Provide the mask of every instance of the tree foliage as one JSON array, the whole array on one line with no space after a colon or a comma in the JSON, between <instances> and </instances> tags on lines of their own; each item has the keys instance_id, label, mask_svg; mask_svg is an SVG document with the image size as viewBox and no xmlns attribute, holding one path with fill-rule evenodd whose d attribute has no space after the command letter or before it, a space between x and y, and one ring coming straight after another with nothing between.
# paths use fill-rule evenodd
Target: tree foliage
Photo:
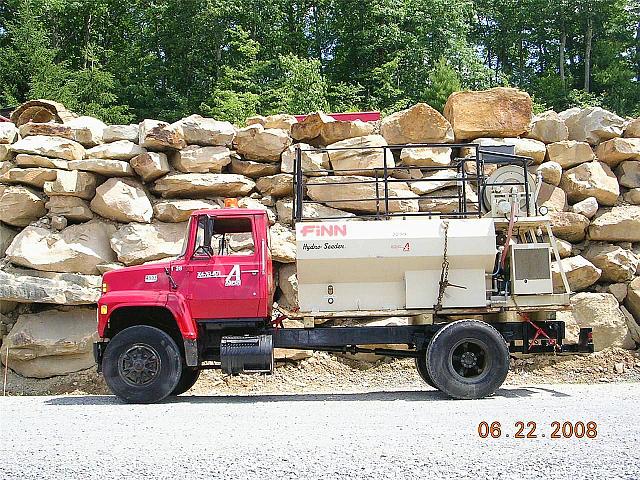
<instances>
[{"instance_id":1,"label":"tree foliage","mask_svg":"<svg viewBox=\"0 0 640 480\"><path fill-rule=\"evenodd\" d=\"M29 98L45 97L61 101L73 110L117 123L157 117L171 121L194 112L238 122L253 114L304 113L315 110L344 111L378 109L386 113L423 100L441 110L450 92L507 85L523 88L533 94L537 109L599 104L625 115L640 115L640 4L633 0L371 0L272 0L268 3L243 0L5 0L0 3L0 106L13 106Z\"/></svg>"}]
</instances>

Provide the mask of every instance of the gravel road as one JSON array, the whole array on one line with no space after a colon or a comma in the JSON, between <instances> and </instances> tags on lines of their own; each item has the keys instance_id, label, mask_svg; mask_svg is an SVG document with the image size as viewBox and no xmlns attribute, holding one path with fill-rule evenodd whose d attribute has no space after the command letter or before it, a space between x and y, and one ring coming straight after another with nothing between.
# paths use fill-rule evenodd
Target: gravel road
<instances>
[{"instance_id":1,"label":"gravel road","mask_svg":"<svg viewBox=\"0 0 640 480\"><path fill-rule=\"evenodd\" d=\"M0 479L21 479L210 478L269 479L438 478L508 479L512 478L611 479L640 479L640 449L638 415L639 384L604 384L600 385L543 385L502 388L495 397L476 401L451 401L435 391L416 391L216 397L183 396L158 405L126 405L108 396L0 397L0 453ZM597 421L597 438L550 439L552 421ZM479 439L477 428L480 421L501 421L501 438ZM514 439L517 420L537 422L536 439Z\"/></svg>"}]
</instances>

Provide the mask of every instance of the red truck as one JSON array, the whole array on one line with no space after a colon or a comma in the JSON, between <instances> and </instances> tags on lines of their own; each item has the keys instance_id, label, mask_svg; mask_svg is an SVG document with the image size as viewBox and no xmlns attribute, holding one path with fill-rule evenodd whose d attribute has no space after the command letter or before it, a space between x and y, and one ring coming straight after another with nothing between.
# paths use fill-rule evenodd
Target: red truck
<instances>
[{"instance_id":1,"label":"red truck","mask_svg":"<svg viewBox=\"0 0 640 480\"><path fill-rule=\"evenodd\" d=\"M304 319L304 328L282 328L282 316L273 309L274 277L267 211L231 207L193 212L187 225L182 253L174 260L114 270L104 275L98 310L98 341L93 345L96 362L112 392L127 402L150 403L187 391L195 383L202 368L219 368L229 374L273 371L273 348L305 349L346 353L368 352L395 357L414 358L418 372L425 382L455 398L479 398L492 394L506 379L510 352L537 353L544 352L593 351L591 329L581 328L579 344L564 344L564 323L555 319L555 311L568 308L568 292L556 293L550 289L550 252L557 249L543 210L530 205L532 185L515 185L513 168L506 170L508 190L496 189L495 201L511 203L511 218L487 218L487 210L509 211L503 204L468 207L463 193L457 210L447 212L447 219L436 217L436 212L411 212L428 218L413 218L410 211L393 212L399 201L392 195L398 167L385 165L378 177L358 177L360 182L376 182L373 220L305 218L306 189L315 181L302 175L300 150L296 160L294 204L302 312L288 312ZM426 314L432 320L392 326L340 326L330 321L338 317L417 315ZM462 168L458 181L462 192L471 185L495 189L496 182L485 179L482 155L477 151L475 156L457 163L475 162L475 173L469 177ZM374 267L356 283L339 283L350 276L358 279L359 269ZM378 277L385 282L382 290L376 282L359 290L360 284ZM350 185L355 177L336 177L335 181ZM538 242L546 233L539 225L546 225L550 243ZM310 280L314 275L328 275L327 280ZM478 307L470 298L480 292ZM429 277L436 289L427 288ZM519 318L504 317L509 311ZM420 304L423 294L430 299Z\"/></svg>"}]
</instances>

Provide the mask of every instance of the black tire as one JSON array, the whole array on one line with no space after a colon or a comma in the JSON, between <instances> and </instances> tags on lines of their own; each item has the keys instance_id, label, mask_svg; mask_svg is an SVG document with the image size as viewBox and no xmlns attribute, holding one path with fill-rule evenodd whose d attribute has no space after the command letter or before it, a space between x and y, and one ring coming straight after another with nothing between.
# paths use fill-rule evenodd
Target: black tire
<instances>
[{"instance_id":1,"label":"black tire","mask_svg":"<svg viewBox=\"0 0 640 480\"><path fill-rule=\"evenodd\" d=\"M509 350L504 338L497 330L485 322L474 320L461 320L450 323L438 331L431 341L427 349L426 362L429 374L436 387L453 398L462 399L477 399L492 395L502 384L506 378L509 368Z\"/></svg>"},{"instance_id":2,"label":"black tire","mask_svg":"<svg viewBox=\"0 0 640 480\"><path fill-rule=\"evenodd\" d=\"M195 385L198 379L200 374L200 369L192 367L183 367L182 373L180 377L179 381L177 385L171 393L172 396L179 395L186 392Z\"/></svg>"},{"instance_id":3,"label":"black tire","mask_svg":"<svg viewBox=\"0 0 640 480\"><path fill-rule=\"evenodd\" d=\"M127 403L153 403L161 401L171 393L177 386L182 372L182 360L180 351L175 342L167 333L154 327L146 326L134 326L125 329L118 333L108 342L102 362L103 373L108 386L113 393Z\"/></svg>"},{"instance_id":4,"label":"black tire","mask_svg":"<svg viewBox=\"0 0 640 480\"><path fill-rule=\"evenodd\" d=\"M425 382L430 386L436 389L437 388L429 374L427 366L426 357L426 350L416 352L418 353L418 357L415 358L415 362L416 368L421 378Z\"/></svg>"}]
</instances>

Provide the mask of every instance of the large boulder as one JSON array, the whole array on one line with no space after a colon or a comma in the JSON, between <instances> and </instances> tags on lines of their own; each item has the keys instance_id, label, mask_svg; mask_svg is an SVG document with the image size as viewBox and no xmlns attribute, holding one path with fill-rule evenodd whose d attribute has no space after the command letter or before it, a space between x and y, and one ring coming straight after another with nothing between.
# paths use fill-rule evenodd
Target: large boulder
<instances>
[{"instance_id":1,"label":"large boulder","mask_svg":"<svg viewBox=\"0 0 640 480\"><path fill-rule=\"evenodd\" d=\"M637 323L640 324L640 277L636 277L628 286L628 292L627 296L625 300L625 306L631 313L634 317Z\"/></svg>"},{"instance_id":2,"label":"large boulder","mask_svg":"<svg viewBox=\"0 0 640 480\"><path fill-rule=\"evenodd\" d=\"M247 209L256 210L262 210L266 212L270 226L277 222L277 215L273 208L266 205L259 200L249 197L245 197L238 200L238 207Z\"/></svg>"},{"instance_id":3,"label":"large boulder","mask_svg":"<svg viewBox=\"0 0 640 480\"><path fill-rule=\"evenodd\" d=\"M528 131L532 116L532 100L528 94L516 89L499 87L484 91L454 92L449 96L444 109L444 115L453 127L456 140L471 140L482 137L516 137Z\"/></svg>"},{"instance_id":4,"label":"large boulder","mask_svg":"<svg viewBox=\"0 0 640 480\"><path fill-rule=\"evenodd\" d=\"M556 186L558 186L561 180L562 174L562 167L557 162L551 161L547 161L539 165L531 167L531 169L536 175L539 174L544 182Z\"/></svg>"},{"instance_id":5,"label":"large boulder","mask_svg":"<svg viewBox=\"0 0 640 480\"><path fill-rule=\"evenodd\" d=\"M103 134L107 125L100 120L89 116L80 116L64 124L72 130L72 139L86 147L93 147L102 143L103 143Z\"/></svg>"},{"instance_id":6,"label":"large boulder","mask_svg":"<svg viewBox=\"0 0 640 480\"><path fill-rule=\"evenodd\" d=\"M551 212L550 217L551 225L554 236L570 242L581 242L586 237L586 231L589 226L589 219L583 215L571 212Z\"/></svg>"},{"instance_id":7,"label":"large boulder","mask_svg":"<svg viewBox=\"0 0 640 480\"><path fill-rule=\"evenodd\" d=\"M625 129L623 134L625 138L640 138L640 118L636 118L628 123Z\"/></svg>"},{"instance_id":8,"label":"large boulder","mask_svg":"<svg viewBox=\"0 0 640 480\"><path fill-rule=\"evenodd\" d=\"M171 173L156 181L153 188L155 192L165 198L184 198L195 197L199 198L204 197L218 196L225 197L240 197L245 196L252 192L255 187L255 182L244 176L235 174L193 173L188 174L180 173L175 174Z\"/></svg>"},{"instance_id":9,"label":"large boulder","mask_svg":"<svg viewBox=\"0 0 640 480\"><path fill-rule=\"evenodd\" d=\"M199 200L167 200L156 203L153 208L155 218L161 222L176 223L186 222L194 211L205 209L211 209L220 208L216 203Z\"/></svg>"},{"instance_id":10,"label":"large boulder","mask_svg":"<svg viewBox=\"0 0 640 480\"><path fill-rule=\"evenodd\" d=\"M64 123L73 120L77 115L67 110L63 104L54 101L42 99L37 99L28 101L22 104L11 113L11 121L18 127L28 122L36 122L40 123L49 122L55 122Z\"/></svg>"},{"instance_id":11,"label":"large boulder","mask_svg":"<svg viewBox=\"0 0 640 480\"><path fill-rule=\"evenodd\" d=\"M68 162L68 166L70 170L76 170L90 172L109 177L113 177L134 176L134 171L126 161L97 158L88 158L83 160L77 160Z\"/></svg>"},{"instance_id":12,"label":"large boulder","mask_svg":"<svg viewBox=\"0 0 640 480\"><path fill-rule=\"evenodd\" d=\"M610 206L615 204L620 194L620 190L617 178L611 170L609 166L601 162L595 161L584 163L564 172L559 186L565 191L570 202L577 202L585 199L589 197L595 197L600 205Z\"/></svg>"},{"instance_id":13,"label":"large boulder","mask_svg":"<svg viewBox=\"0 0 640 480\"><path fill-rule=\"evenodd\" d=\"M19 131L20 137L24 138L30 136L38 135L59 137L68 139L69 140L74 140L72 129L68 125L52 122L41 123L35 122L27 122L19 127Z\"/></svg>"},{"instance_id":14,"label":"large boulder","mask_svg":"<svg viewBox=\"0 0 640 480\"><path fill-rule=\"evenodd\" d=\"M0 144L11 144L17 139L18 135L18 130L14 124L10 122L0 122Z\"/></svg>"},{"instance_id":15,"label":"large boulder","mask_svg":"<svg viewBox=\"0 0 640 480\"><path fill-rule=\"evenodd\" d=\"M33 314L20 315L16 323L3 343L0 353L3 362L8 358L9 367L23 377L46 378L58 375L63 375L89 368L95 364L92 351L93 343L97 338L95 323L95 310L91 308L78 308L64 311L50 310Z\"/></svg>"},{"instance_id":16,"label":"large boulder","mask_svg":"<svg viewBox=\"0 0 640 480\"><path fill-rule=\"evenodd\" d=\"M640 188L640 161L625 161L620 164L616 170L616 174L619 180L619 184L624 187L632 189L635 188Z\"/></svg>"},{"instance_id":17,"label":"large boulder","mask_svg":"<svg viewBox=\"0 0 640 480\"><path fill-rule=\"evenodd\" d=\"M256 182L256 187L259 192L264 195L269 195L278 198L288 196L293 194L293 175L284 173L280 173L275 175L259 178Z\"/></svg>"},{"instance_id":18,"label":"large boulder","mask_svg":"<svg viewBox=\"0 0 640 480\"><path fill-rule=\"evenodd\" d=\"M270 249L273 260L282 263L292 263L296 261L296 251L295 232L289 227L277 223L270 227Z\"/></svg>"},{"instance_id":19,"label":"large boulder","mask_svg":"<svg viewBox=\"0 0 640 480\"><path fill-rule=\"evenodd\" d=\"M620 206L604 211L593 220L589 228L589 235L592 240L615 242L640 242L640 206Z\"/></svg>"},{"instance_id":20,"label":"large boulder","mask_svg":"<svg viewBox=\"0 0 640 480\"><path fill-rule=\"evenodd\" d=\"M596 283L599 279L601 275L602 271L582 256L578 255L573 257L564 258L559 261L566 275L571 291L575 292L583 290ZM559 262L555 261L551 264L552 275L554 288L555 293L563 293L564 289L561 277Z\"/></svg>"},{"instance_id":21,"label":"large boulder","mask_svg":"<svg viewBox=\"0 0 640 480\"><path fill-rule=\"evenodd\" d=\"M189 145L183 149L173 153L171 159L173 166L179 171L186 173L221 173L224 167L231 162L231 152L227 147L221 146L207 146L201 147L194 145Z\"/></svg>"},{"instance_id":22,"label":"large boulder","mask_svg":"<svg viewBox=\"0 0 640 480\"><path fill-rule=\"evenodd\" d=\"M424 212L428 212L434 214L448 214L460 211L458 199L458 192L457 188L444 188L431 193L426 197L419 199L419 211ZM477 195L469 186L466 191L466 198L467 208L469 212L476 211L478 199Z\"/></svg>"},{"instance_id":23,"label":"large boulder","mask_svg":"<svg viewBox=\"0 0 640 480\"><path fill-rule=\"evenodd\" d=\"M234 143L239 154L243 155L246 159L250 160L268 162L276 162L280 160L282 152L291 145L292 139L286 131L279 129L266 129L258 124L254 124L239 130L236 135Z\"/></svg>"},{"instance_id":24,"label":"large boulder","mask_svg":"<svg viewBox=\"0 0 640 480\"><path fill-rule=\"evenodd\" d=\"M12 226L20 227L24 227L28 225L46 214L45 202L42 196L37 192L27 187L21 186L8 186L0 185L0 221Z\"/></svg>"},{"instance_id":25,"label":"large boulder","mask_svg":"<svg viewBox=\"0 0 640 480\"><path fill-rule=\"evenodd\" d=\"M451 169L439 170L429 173L425 173L422 180L407 183L413 192L419 195L425 195L444 188L456 186L457 182L457 174L456 170Z\"/></svg>"},{"instance_id":26,"label":"large boulder","mask_svg":"<svg viewBox=\"0 0 640 480\"><path fill-rule=\"evenodd\" d=\"M96 213L106 218L124 223L131 222L144 222L149 223L153 215L153 209L150 201L141 185L137 182L132 180L124 179L110 178L96 189L96 194L90 204L90 208Z\"/></svg>"},{"instance_id":27,"label":"large boulder","mask_svg":"<svg viewBox=\"0 0 640 480\"><path fill-rule=\"evenodd\" d=\"M354 175L375 176L375 171L362 172L358 170L365 169L383 169L385 161L385 152L383 148L375 148L388 145L383 137L379 135L370 135L361 137L352 138L331 144L327 148L332 150L328 150L326 154L336 175ZM395 164L392 153L387 151L386 158L387 168L395 167Z\"/></svg>"},{"instance_id":28,"label":"large boulder","mask_svg":"<svg viewBox=\"0 0 640 480\"><path fill-rule=\"evenodd\" d=\"M339 177L329 176L309 179L307 183L308 195L311 199L326 204L331 207L354 212L374 214L378 211L383 214L385 208L383 199L378 203L376 199L376 190L375 183L371 177L357 176L345 176ZM388 184L389 202L389 212L415 212L419 211L418 196L413 192L405 182L393 182ZM383 198L384 194L379 192L379 196Z\"/></svg>"},{"instance_id":29,"label":"large boulder","mask_svg":"<svg viewBox=\"0 0 640 480\"><path fill-rule=\"evenodd\" d=\"M482 147L505 146L514 146L514 154L531 158L533 164L539 164L544 161L546 154L546 147L544 143L538 140L527 138L477 138L472 143L478 144ZM475 155L475 149L471 148L462 148L462 155L466 157Z\"/></svg>"},{"instance_id":30,"label":"large boulder","mask_svg":"<svg viewBox=\"0 0 640 480\"><path fill-rule=\"evenodd\" d=\"M579 111L572 115L568 116L565 121L569 131L569 139L578 141L587 142L593 145L615 137L620 137L623 131L624 119L611 112L605 110L599 107L589 107Z\"/></svg>"},{"instance_id":31,"label":"large boulder","mask_svg":"<svg viewBox=\"0 0 640 480\"><path fill-rule=\"evenodd\" d=\"M6 144L0 144L0 162L4 162L10 160L13 155L10 146Z\"/></svg>"},{"instance_id":32,"label":"large boulder","mask_svg":"<svg viewBox=\"0 0 640 480\"><path fill-rule=\"evenodd\" d=\"M409 148L402 148L400 155L400 164L403 166L423 167L440 166L449 166L451 163L452 149L448 147L411 147Z\"/></svg>"},{"instance_id":33,"label":"large boulder","mask_svg":"<svg viewBox=\"0 0 640 480\"><path fill-rule=\"evenodd\" d=\"M233 157L231 162L230 169L230 173L241 175L255 179L263 176L274 175L280 172L280 164L276 163L272 163L256 162L248 160L243 160ZM288 150L288 148L283 154L283 157ZM293 172L284 172L288 174ZM293 170L293 163L291 167Z\"/></svg>"},{"instance_id":34,"label":"large boulder","mask_svg":"<svg viewBox=\"0 0 640 480\"><path fill-rule=\"evenodd\" d=\"M629 203L633 205L640 205L640 188L635 188L631 189L623 195L624 200Z\"/></svg>"},{"instance_id":35,"label":"large boulder","mask_svg":"<svg viewBox=\"0 0 640 480\"><path fill-rule=\"evenodd\" d=\"M204 146L231 146L235 136L236 130L230 122L220 121L210 118L206 118L199 115L192 115L179 121L183 131L186 142L188 144Z\"/></svg>"},{"instance_id":36,"label":"large boulder","mask_svg":"<svg viewBox=\"0 0 640 480\"><path fill-rule=\"evenodd\" d=\"M595 155L590 145L585 142L579 142L571 140L566 140L553 143L547 145L547 156L548 160L558 163L564 169L570 168L583 163L591 161L595 159Z\"/></svg>"},{"instance_id":37,"label":"large boulder","mask_svg":"<svg viewBox=\"0 0 640 480\"><path fill-rule=\"evenodd\" d=\"M58 170L55 181L45 182L44 187L44 192L50 196L60 195L75 196L87 200L92 199L96 193L97 178L95 174L89 172L77 171L68 171Z\"/></svg>"},{"instance_id":38,"label":"large boulder","mask_svg":"<svg viewBox=\"0 0 640 480\"><path fill-rule=\"evenodd\" d=\"M602 270L601 280L608 282L624 282L632 280L640 264L640 259L636 254L617 245L596 242L591 244L583 253L584 257L594 264L598 268Z\"/></svg>"},{"instance_id":39,"label":"large boulder","mask_svg":"<svg viewBox=\"0 0 640 480\"><path fill-rule=\"evenodd\" d=\"M82 224L69 226L60 232L56 233L42 227L30 226L21 231L14 239L6 252L7 259L14 264L38 270L54 272L70 272L87 274L91 275L100 273L96 267L99 263L108 263L114 260L114 255L109 246L109 239L115 231L115 227L109 224L95 220Z\"/></svg>"},{"instance_id":40,"label":"large boulder","mask_svg":"<svg viewBox=\"0 0 640 480\"><path fill-rule=\"evenodd\" d=\"M543 182L540 187L538 198L538 204L547 208L549 212L562 212L568 210L568 206L566 193L560 188Z\"/></svg>"},{"instance_id":41,"label":"large boulder","mask_svg":"<svg viewBox=\"0 0 640 480\"><path fill-rule=\"evenodd\" d=\"M55 180L57 176L57 170L39 167L34 168L11 168L0 175L0 183L9 184L21 184L37 188L43 188L45 182Z\"/></svg>"},{"instance_id":42,"label":"large boulder","mask_svg":"<svg viewBox=\"0 0 640 480\"><path fill-rule=\"evenodd\" d=\"M568 138L568 129L563 119L555 112L551 110L534 116L528 130L527 137L541 141L547 144L567 140Z\"/></svg>"},{"instance_id":43,"label":"large boulder","mask_svg":"<svg viewBox=\"0 0 640 480\"><path fill-rule=\"evenodd\" d=\"M339 218L343 219L355 217L355 214L316 203L308 203L304 202L302 210L302 217L305 219L316 219ZM292 225L293 211L293 201L291 198L279 199L276 204L277 218L280 223L288 225Z\"/></svg>"},{"instance_id":44,"label":"large boulder","mask_svg":"<svg viewBox=\"0 0 640 480\"><path fill-rule=\"evenodd\" d=\"M139 141L139 126L136 124L130 124L128 125L110 125L105 128L103 134L103 141L107 143L126 140L136 143Z\"/></svg>"},{"instance_id":45,"label":"large boulder","mask_svg":"<svg viewBox=\"0 0 640 480\"><path fill-rule=\"evenodd\" d=\"M142 178L144 182L150 182L158 179L171 171L169 164L167 154L160 152L146 152L135 157L130 160L130 164L137 174Z\"/></svg>"},{"instance_id":46,"label":"large boulder","mask_svg":"<svg viewBox=\"0 0 640 480\"><path fill-rule=\"evenodd\" d=\"M254 124L259 124L267 128L279 128L287 131L291 131L292 126L298 122L297 118L293 115L287 114L275 114L264 117L266 116L256 115L246 119L246 126Z\"/></svg>"},{"instance_id":47,"label":"large boulder","mask_svg":"<svg viewBox=\"0 0 640 480\"><path fill-rule=\"evenodd\" d=\"M374 130L374 125L369 123L358 120L354 121L340 121L336 120L332 117L321 112L316 112L306 116L302 121L292 124L290 128L291 136L296 140L319 146L324 146L354 137L365 136L372 134ZM269 122L265 120L264 127L269 129Z\"/></svg>"},{"instance_id":48,"label":"large boulder","mask_svg":"<svg viewBox=\"0 0 640 480\"><path fill-rule=\"evenodd\" d=\"M72 222L85 222L91 220L94 216L89 206L88 202L78 197L70 196L55 195L50 197L45 206L49 212L50 215L63 217Z\"/></svg>"},{"instance_id":49,"label":"large boulder","mask_svg":"<svg viewBox=\"0 0 640 480\"><path fill-rule=\"evenodd\" d=\"M599 207L596 197L588 197L586 199L576 203L571 207L571 211L575 213L583 215L590 219L594 217L598 211Z\"/></svg>"},{"instance_id":50,"label":"large boulder","mask_svg":"<svg viewBox=\"0 0 640 480\"><path fill-rule=\"evenodd\" d=\"M184 137L182 126L179 122L172 124L155 120L145 119L139 125L139 137L138 144L142 147L152 150L183 149L187 144Z\"/></svg>"},{"instance_id":51,"label":"large boulder","mask_svg":"<svg viewBox=\"0 0 640 480\"><path fill-rule=\"evenodd\" d=\"M104 159L108 159L128 161L134 157L145 152L146 150L135 143L128 140L120 140L110 143L103 144L92 148L86 151L86 158Z\"/></svg>"},{"instance_id":52,"label":"large boulder","mask_svg":"<svg viewBox=\"0 0 640 480\"><path fill-rule=\"evenodd\" d=\"M38 167L68 170L68 161L64 160L51 158L40 155L24 154L17 154L14 159L15 163L18 167Z\"/></svg>"},{"instance_id":53,"label":"large boulder","mask_svg":"<svg viewBox=\"0 0 640 480\"><path fill-rule=\"evenodd\" d=\"M18 232L1 223L0 224L0 258L4 257L6 249L7 249L17 234Z\"/></svg>"},{"instance_id":54,"label":"large boulder","mask_svg":"<svg viewBox=\"0 0 640 480\"><path fill-rule=\"evenodd\" d=\"M85 149L81 144L71 140L59 137L36 135L23 138L15 143L11 147L12 151L16 153L22 153L57 158L64 160L79 160L83 158L85 154Z\"/></svg>"},{"instance_id":55,"label":"large boulder","mask_svg":"<svg viewBox=\"0 0 640 480\"><path fill-rule=\"evenodd\" d=\"M181 251L186 223L155 223L149 224L131 223L120 228L111 239L111 248L116 252L118 260L126 265L137 265L147 262L177 256Z\"/></svg>"},{"instance_id":56,"label":"large boulder","mask_svg":"<svg viewBox=\"0 0 640 480\"><path fill-rule=\"evenodd\" d=\"M425 103L418 103L410 108L402 111L396 112L382 119L380 126L380 133L390 145L394 145L416 143L450 143L454 141L454 133L451 124L435 109Z\"/></svg>"},{"instance_id":57,"label":"large boulder","mask_svg":"<svg viewBox=\"0 0 640 480\"><path fill-rule=\"evenodd\" d=\"M608 293L598 293L582 292L571 297L572 315L578 327L593 327L593 338L595 350L599 351L611 347L620 347L628 349L635 349L635 344L629 330L625 316L621 310L615 297Z\"/></svg>"},{"instance_id":58,"label":"large boulder","mask_svg":"<svg viewBox=\"0 0 640 480\"><path fill-rule=\"evenodd\" d=\"M300 154L301 166L303 174L309 176L327 175L324 171L330 168L329 157L322 152L318 151L314 151L312 146L304 143L300 143L289 147L282 153L281 171L284 173L294 173L295 160L296 156L296 150L300 148Z\"/></svg>"},{"instance_id":59,"label":"large boulder","mask_svg":"<svg viewBox=\"0 0 640 480\"><path fill-rule=\"evenodd\" d=\"M96 304L101 294L101 277L97 275L86 275L74 273L57 273L4 267L0 272L0 300L22 303L36 303L68 305Z\"/></svg>"},{"instance_id":60,"label":"large boulder","mask_svg":"<svg viewBox=\"0 0 640 480\"><path fill-rule=\"evenodd\" d=\"M596 154L599 160L607 164L612 167L616 166L620 163L627 160L640 160L640 138L615 138L599 144L596 149Z\"/></svg>"},{"instance_id":61,"label":"large boulder","mask_svg":"<svg viewBox=\"0 0 640 480\"><path fill-rule=\"evenodd\" d=\"M278 299L278 305L289 310L296 310L298 307L298 282L296 270L296 265L292 263L293 264L286 264L280 267L278 271L278 285L281 291L281 295Z\"/></svg>"}]
</instances>

